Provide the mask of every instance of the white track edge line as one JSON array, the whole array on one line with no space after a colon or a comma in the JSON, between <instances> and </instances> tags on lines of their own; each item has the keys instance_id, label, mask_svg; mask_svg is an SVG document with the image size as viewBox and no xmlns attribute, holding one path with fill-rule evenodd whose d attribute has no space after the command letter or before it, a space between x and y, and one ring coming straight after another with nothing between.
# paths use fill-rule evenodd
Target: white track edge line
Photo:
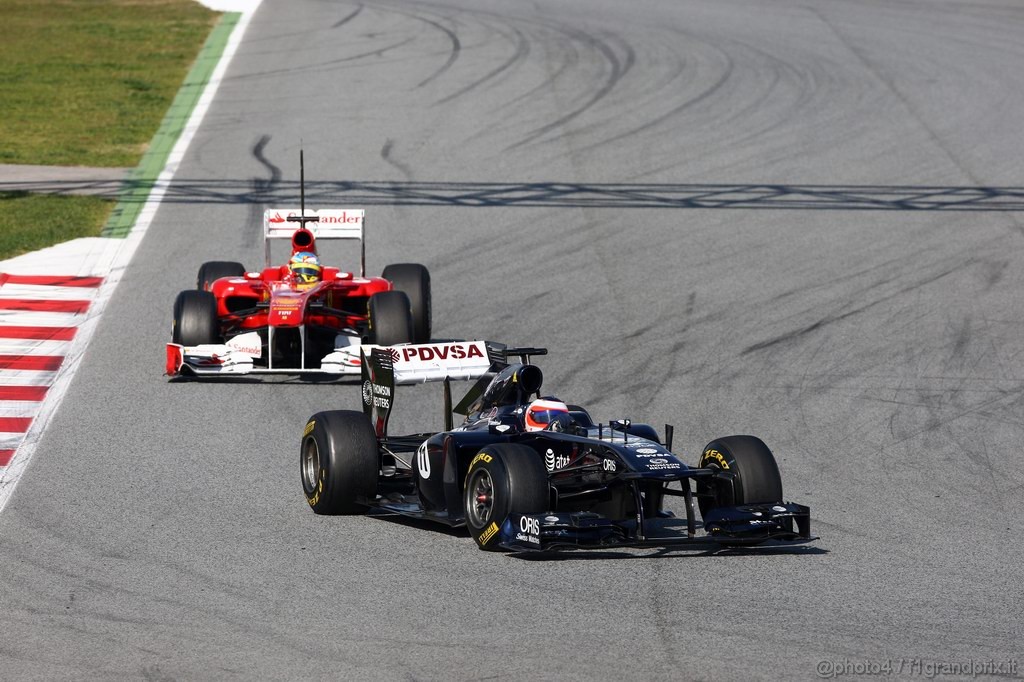
<instances>
[{"instance_id":1,"label":"white track edge line","mask_svg":"<svg viewBox=\"0 0 1024 682\"><path fill-rule=\"evenodd\" d=\"M214 98L225 73L258 6L258 1L249 12L243 13L230 36L221 57L188 120L133 227L114 257L104 281L87 314L86 320L81 324L65 360L27 433L10 464L0 471L0 513L4 509L34 454L41 436L67 391L104 310L123 274L151 224L170 183L184 155Z\"/></svg>"}]
</instances>

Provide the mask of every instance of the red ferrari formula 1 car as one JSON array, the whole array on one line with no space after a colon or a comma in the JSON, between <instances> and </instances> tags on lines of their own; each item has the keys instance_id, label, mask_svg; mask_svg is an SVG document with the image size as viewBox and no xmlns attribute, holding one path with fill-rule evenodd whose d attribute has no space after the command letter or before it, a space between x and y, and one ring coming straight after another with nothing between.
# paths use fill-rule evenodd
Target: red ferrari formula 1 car
<instances>
[{"instance_id":1,"label":"red ferrari formula 1 car","mask_svg":"<svg viewBox=\"0 0 1024 682\"><path fill-rule=\"evenodd\" d=\"M269 373L294 374L319 373L338 375L360 374L360 345L366 343L386 345L429 341L431 333L431 292L429 272L422 264L407 263L385 266L381 277L365 277L364 211L359 209L329 209L314 211L303 209L269 209L264 213L265 269L249 272L240 262L208 261L199 268L197 289L182 291L174 302L172 343L167 345L166 374L199 377ZM361 256L359 274L320 264L316 242L326 239L359 240ZM285 265L271 266L271 241L288 238L291 243L291 256Z\"/></svg>"}]
</instances>

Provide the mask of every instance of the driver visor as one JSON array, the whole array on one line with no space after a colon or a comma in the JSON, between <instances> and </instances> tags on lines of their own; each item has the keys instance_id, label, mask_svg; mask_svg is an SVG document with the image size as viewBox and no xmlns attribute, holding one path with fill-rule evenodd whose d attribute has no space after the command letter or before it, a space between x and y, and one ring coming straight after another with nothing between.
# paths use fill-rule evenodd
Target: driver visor
<instances>
[{"instance_id":1,"label":"driver visor","mask_svg":"<svg viewBox=\"0 0 1024 682\"><path fill-rule=\"evenodd\" d=\"M562 414L567 414L567 410L541 409L537 409L535 410L531 410L529 414L531 420L541 424L548 424L556 416Z\"/></svg>"},{"instance_id":2,"label":"driver visor","mask_svg":"<svg viewBox=\"0 0 1024 682\"><path fill-rule=\"evenodd\" d=\"M321 276L321 268L318 266L310 264L296 264L291 267L292 274L299 280L306 282L318 281Z\"/></svg>"}]
</instances>

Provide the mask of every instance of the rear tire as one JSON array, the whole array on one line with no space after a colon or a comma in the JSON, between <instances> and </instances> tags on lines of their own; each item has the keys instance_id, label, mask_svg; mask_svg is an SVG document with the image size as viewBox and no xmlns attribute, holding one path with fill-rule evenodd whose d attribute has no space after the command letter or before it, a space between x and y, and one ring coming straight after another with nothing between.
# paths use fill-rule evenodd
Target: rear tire
<instances>
[{"instance_id":1,"label":"rear tire","mask_svg":"<svg viewBox=\"0 0 1024 682\"><path fill-rule=\"evenodd\" d=\"M731 474L732 486L724 482L704 482L698 478L698 503L703 518L711 510L718 507L781 502L783 498L781 477L775 457L770 450L758 437L739 435L716 439L706 446L699 461L698 467L718 468Z\"/></svg>"},{"instance_id":2,"label":"rear tire","mask_svg":"<svg viewBox=\"0 0 1024 682\"><path fill-rule=\"evenodd\" d=\"M413 343L426 343L430 341L432 329L432 300L430 275L426 267L420 264L409 263L386 265L382 274L383 278L391 282L394 290L404 292L409 298L412 317L413 333L412 339Z\"/></svg>"},{"instance_id":3,"label":"rear tire","mask_svg":"<svg viewBox=\"0 0 1024 682\"><path fill-rule=\"evenodd\" d=\"M498 550L496 541L501 525L510 514L535 514L547 511L550 504L548 476L540 457L532 448L517 444L504 443L485 446L471 461L466 476L464 490L464 508L466 523L470 533L481 549L492 551Z\"/></svg>"},{"instance_id":4,"label":"rear tire","mask_svg":"<svg viewBox=\"0 0 1024 682\"><path fill-rule=\"evenodd\" d=\"M243 264L236 262L212 261L205 263L200 267L197 278L197 289L204 291L210 291L214 281L221 278L230 277L244 277L246 270Z\"/></svg>"},{"instance_id":5,"label":"rear tire","mask_svg":"<svg viewBox=\"0 0 1024 682\"><path fill-rule=\"evenodd\" d=\"M390 291L374 294L368 301L368 316L370 332L369 343L386 346L412 342L413 337L413 329L409 301L405 293L398 291Z\"/></svg>"},{"instance_id":6,"label":"rear tire","mask_svg":"<svg viewBox=\"0 0 1024 682\"><path fill-rule=\"evenodd\" d=\"M180 292L175 301L173 311L172 342L186 346L194 346L202 344L215 344L221 342L216 298L208 291L187 290Z\"/></svg>"},{"instance_id":7,"label":"rear tire","mask_svg":"<svg viewBox=\"0 0 1024 682\"><path fill-rule=\"evenodd\" d=\"M315 513L331 515L361 513L365 511L365 500L372 500L376 496L380 463L375 432L370 422L363 413L354 411L328 411L314 414L306 424L300 450L300 470L303 490L306 500Z\"/></svg>"}]
</instances>

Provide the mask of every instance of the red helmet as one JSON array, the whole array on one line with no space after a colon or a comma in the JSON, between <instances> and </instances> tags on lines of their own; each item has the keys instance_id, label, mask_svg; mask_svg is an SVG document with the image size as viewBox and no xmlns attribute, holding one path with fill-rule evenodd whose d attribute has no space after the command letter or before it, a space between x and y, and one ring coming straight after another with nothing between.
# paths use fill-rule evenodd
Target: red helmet
<instances>
[{"instance_id":1,"label":"red helmet","mask_svg":"<svg viewBox=\"0 0 1024 682\"><path fill-rule=\"evenodd\" d=\"M553 398L542 398L533 401L526 409L525 418L526 431L537 431L546 429L553 418L560 414L568 414L568 408L566 404Z\"/></svg>"}]
</instances>

